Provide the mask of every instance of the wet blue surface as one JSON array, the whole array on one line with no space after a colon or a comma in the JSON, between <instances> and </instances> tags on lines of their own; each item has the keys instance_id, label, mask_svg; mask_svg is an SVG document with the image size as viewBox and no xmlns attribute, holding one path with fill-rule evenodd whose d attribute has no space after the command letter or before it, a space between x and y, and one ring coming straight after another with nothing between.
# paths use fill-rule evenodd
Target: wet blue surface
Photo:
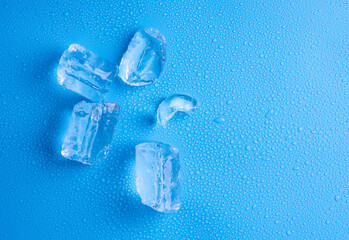
<instances>
[{"instance_id":1,"label":"wet blue surface","mask_svg":"<svg viewBox=\"0 0 349 240\"><path fill-rule=\"evenodd\" d=\"M349 1L219 1L102 1L26 1L2 0L0 4L0 101L1 105L0 126L0 222L0 239L261 239L349 239L349 158L349 96L348 41ZM116 101L120 106L120 118L108 159L92 166L66 160L59 154L68 119L75 104L83 98L57 84L54 70L62 53L73 43L78 43L110 61L119 62L134 32L143 27L157 27L166 36L168 43L167 60L163 74L155 84L137 88L128 86L119 81L113 83L105 100ZM182 206L178 213L164 215L142 205L135 188L134 167L134 145L145 141L161 141L177 147L180 153L182 176ZM167 128L155 127L156 108L163 99L176 93L187 94L196 98L200 103L200 108L191 116L179 115L170 121Z\"/></svg>"}]
</instances>

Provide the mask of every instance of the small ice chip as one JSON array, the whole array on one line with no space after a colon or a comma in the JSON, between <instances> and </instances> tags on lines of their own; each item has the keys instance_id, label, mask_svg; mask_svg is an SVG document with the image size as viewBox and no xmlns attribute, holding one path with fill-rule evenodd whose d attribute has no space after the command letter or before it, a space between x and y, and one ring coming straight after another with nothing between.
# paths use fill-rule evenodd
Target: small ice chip
<instances>
[{"instance_id":1,"label":"small ice chip","mask_svg":"<svg viewBox=\"0 0 349 240\"><path fill-rule=\"evenodd\" d=\"M147 142L136 145L136 180L137 190L142 200L142 203L153 208L157 211L166 213L175 212L180 209L180 171L179 154L177 149L169 145L158 142Z\"/></svg>"},{"instance_id":2,"label":"small ice chip","mask_svg":"<svg viewBox=\"0 0 349 240\"><path fill-rule=\"evenodd\" d=\"M57 69L57 76L59 84L91 100L99 102L103 101L104 97L107 92L112 81L113 76L112 72L115 71L115 65L105 60L92 52L77 44L72 44L63 54L59 62L59 65Z\"/></svg>"},{"instance_id":3,"label":"small ice chip","mask_svg":"<svg viewBox=\"0 0 349 240\"><path fill-rule=\"evenodd\" d=\"M159 78L164 66L166 59L166 41L164 37L158 30L151 28L146 28L136 32L129 45L127 50L122 57L118 71L118 76L126 83L132 86L141 86L150 84L154 82Z\"/></svg>"},{"instance_id":4,"label":"small ice chip","mask_svg":"<svg viewBox=\"0 0 349 240\"><path fill-rule=\"evenodd\" d=\"M68 130L66 134L61 153L63 156L69 159L74 160L87 164L92 164L106 158L109 150L110 145L116 126L118 118L119 108L116 103L89 103L82 101L75 105L70 121Z\"/></svg>"},{"instance_id":5,"label":"small ice chip","mask_svg":"<svg viewBox=\"0 0 349 240\"><path fill-rule=\"evenodd\" d=\"M193 113L196 108L198 108L198 104L197 100L189 96L180 94L176 94L169 97L163 101L162 101L157 110L157 123L163 126L166 126L166 123L178 112L184 112L189 115Z\"/></svg>"}]
</instances>

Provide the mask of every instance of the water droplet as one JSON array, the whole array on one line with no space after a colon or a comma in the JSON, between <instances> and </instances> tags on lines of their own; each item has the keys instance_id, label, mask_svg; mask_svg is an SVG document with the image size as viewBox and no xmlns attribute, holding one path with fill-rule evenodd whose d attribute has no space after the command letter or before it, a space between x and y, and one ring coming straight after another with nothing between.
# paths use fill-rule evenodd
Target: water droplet
<instances>
[{"instance_id":1,"label":"water droplet","mask_svg":"<svg viewBox=\"0 0 349 240\"><path fill-rule=\"evenodd\" d=\"M221 117L217 118L215 118L214 121L219 124L221 124L225 122L226 121L225 118Z\"/></svg>"}]
</instances>

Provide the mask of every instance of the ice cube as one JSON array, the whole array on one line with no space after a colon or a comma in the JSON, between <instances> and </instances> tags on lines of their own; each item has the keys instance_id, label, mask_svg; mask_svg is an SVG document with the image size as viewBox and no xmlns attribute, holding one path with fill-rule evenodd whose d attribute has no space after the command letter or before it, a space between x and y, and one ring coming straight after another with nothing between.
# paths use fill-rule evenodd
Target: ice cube
<instances>
[{"instance_id":1,"label":"ice cube","mask_svg":"<svg viewBox=\"0 0 349 240\"><path fill-rule=\"evenodd\" d=\"M153 83L159 78L164 66L166 59L166 41L164 37L158 30L151 28L146 28L137 32L136 32L129 45L127 50L124 54L120 63L118 72L118 76L126 83L133 86L141 86Z\"/></svg>"},{"instance_id":2,"label":"ice cube","mask_svg":"<svg viewBox=\"0 0 349 240\"><path fill-rule=\"evenodd\" d=\"M59 84L91 100L99 102L103 101L105 94L108 92L109 86L112 81L113 76L112 72L115 71L115 65L105 60L94 53L77 44L72 44L63 54L59 62L59 65L57 69L57 75Z\"/></svg>"},{"instance_id":3,"label":"ice cube","mask_svg":"<svg viewBox=\"0 0 349 240\"><path fill-rule=\"evenodd\" d=\"M189 96L180 94L176 94L169 97L163 101L162 101L157 110L157 123L165 127L167 122L178 112L184 112L189 115L193 113L195 109L199 108L198 107L198 103L197 100Z\"/></svg>"},{"instance_id":4,"label":"ice cube","mask_svg":"<svg viewBox=\"0 0 349 240\"><path fill-rule=\"evenodd\" d=\"M69 159L78 161L87 164L92 164L106 158L108 153L108 152L116 126L118 117L119 109L118 105L115 103L89 103L82 101L75 105L70 121L68 130L66 134L61 153L65 157Z\"/></svg>"},{"instance_id":5,"label":"ice cube","mask_svg":"<svg viewBox=\"0 0 349 240\"><path fill-rule=\"evenodd\" d=\"M180 167L178 150L170 145L158 142L147 142L136 145L136 178L137 190L142 200L142 203L155 209L156 211L168 213L177 211L180 207Z\"/></svg>"}]
</instances>

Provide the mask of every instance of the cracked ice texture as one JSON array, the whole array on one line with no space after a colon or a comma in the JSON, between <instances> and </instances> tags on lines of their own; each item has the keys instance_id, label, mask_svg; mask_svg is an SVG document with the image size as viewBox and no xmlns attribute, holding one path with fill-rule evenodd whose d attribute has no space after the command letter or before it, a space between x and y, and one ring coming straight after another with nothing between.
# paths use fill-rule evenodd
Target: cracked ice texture
<instances>
[{"instance_id":1,"label":"cracked ice texture","mask_svg":"<svg viewBox=\"0 0 349 240\"><path fill-rule=\"evenodd\" d=\"M118 71L118 76L126 83L133 86L141 86L150 84L154 82L159 78L164 66L166 59L166 41L164 37L158 30L151 28L146 28L137 32L136 32L130 43L127 50L124 54L120 63Z\"/></svg>"},{"instance_id":2,"label":"cracked ice texture","mask_svg":"<svg viewBox=\"0 0 349 240\"><path fill-rule=\"evenodd\" d=\"M194 111L194 110L198 108L198 104L197 100L189 96L181 94L177 94L169 97L163 101L162 101L157 110L157 123L165 127L167 122L174 117L174 115L178 112L184 112L189 115L191 115Z\"/></svg>"},{"instance_id":3,"label":"cracked ice texture","mask_svg":"<svg viewBox=\"0 0 349 240\"><path fill-rule=\"evenodd\" d=\"M72 44L63 54L59 62L59 65L57 69L57 75L59 84L89 99L93 101L99 102L103 101L105 95L108 91L110 85L114 74L112 74L115 69L115 65L105 60L94 53L77 44Z\"/></svg>"},{"instance_id":4,"label":"cracked ice texture","mask_svg":"<svg viewBox=\"0 0 349 240\"><path fill-rule=\"evenodd\" d=\"M89 103L82 101L75 105L70 121L68 130L66 134L61 153L63 156L69 159L74 160L87 164L92 164L106 158L109 150L110 145L116 126L118 118L119 108L116 103Z\"/></svg>"},{"instance_id":5,"label":"cracked ice texture","mask_svg":"<svg viewBox=\"0 0 349 240\"><path fill-rule=\"evenodd\" d=\"M137 190L142 200L142 203L155 209L156 211L168 213L175 212L180 209L180 171L179 154L177 149L169 145L158 142L147 142L136 145L136 178Z\"/></svg>"}]
</instances>

